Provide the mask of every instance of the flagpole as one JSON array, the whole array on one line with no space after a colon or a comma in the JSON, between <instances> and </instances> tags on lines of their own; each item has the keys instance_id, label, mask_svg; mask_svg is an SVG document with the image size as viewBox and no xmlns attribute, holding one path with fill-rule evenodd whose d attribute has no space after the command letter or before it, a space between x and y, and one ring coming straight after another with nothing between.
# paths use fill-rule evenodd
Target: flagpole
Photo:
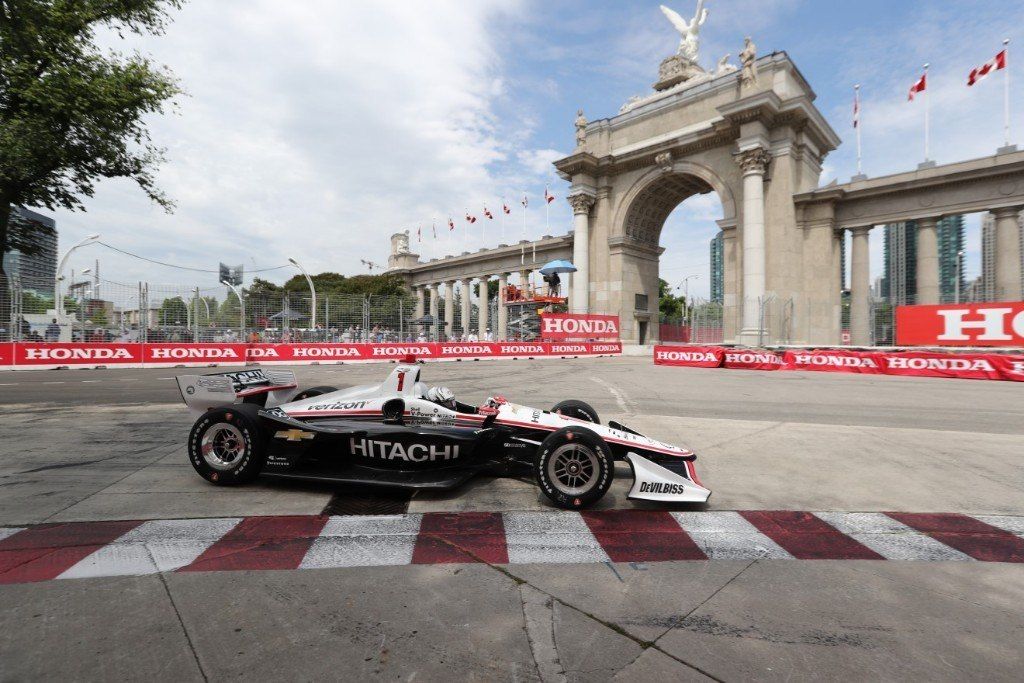
<instances>
[{"instance_id":1,"label":"flagpole","mask_svg":"<svg viewBox=\"0 0 1024 683\"><path fill-rule=\"evenodd\" d=\"M1008 46L1011 40L1007 38L1003 40L1005 56L1004 54L1006 65L1004 69L1004 146L1010 147L1010 116L1009 93L1009 61Z\"/></svg>"},{"instance_id":2,"label":"flagpole","mask_svg":"<svg viewBox=\"0 0 1024 683\"><path fill-rule=\"evenodd\" d=\"M862 156L861 133L860 110L859 94L860 84L854 85L855 91L855 96L856 116L855 120L857 155L857 174L862 176Z\"/></svg>"},{"instance_id":3,"label":"flagpole","mask_svg":"<svg viewBox=\"0 0 1024 683\"><path fill-rule=\"evenodd\" d=\"M522 235L524 242L521 247L521 265L525 265L525 241L527 234L527 221L528 201L527 196L524 192L524 199L522 203L524 211L523 216L523 235Z\"/></svg>"},{"instance_id":4,"label":"flagpole","mask_svg":"<svg viewBox=\"0 0 1024 683\"><path fill-rule=\"evenodd\" d=\"M927 75L929 64L925 63L923 66L924 70L925 86L925 160L926 163L930 160L930 90L927 83Z\"/></svg>"},{"instance_id":5,"label":"flagpole","mask_svg":"<svg viewBox=\"0 0 1024 683\"><path fill-rule=\"evenodd\" d=\"M505 243L505 225L506 213L505 209L507 205L504 195L502 198L502 204L501 211L502 215L501 228L501 238L500 243L503 244Z\"/></svg>"}]
</instances>

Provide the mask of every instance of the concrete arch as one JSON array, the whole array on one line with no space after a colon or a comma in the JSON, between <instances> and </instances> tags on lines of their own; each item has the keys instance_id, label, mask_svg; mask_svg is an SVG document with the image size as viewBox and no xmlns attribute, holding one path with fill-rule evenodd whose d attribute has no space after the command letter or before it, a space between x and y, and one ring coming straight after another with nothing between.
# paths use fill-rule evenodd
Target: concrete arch
<instances>
[{"instance_id":1,"label":"concrete arch","mask_svg":"<svg viewBox=\"0 0 1024 683\"><path fill-rule=\"evenodd\" d=\"M659 168L650 170L636 179L619 204L613 222L612 235L630 238L656 248L664 222L675 208L691 196L715 191L723 207L723 221L734 222L737 217L735 200L733 191L721 176L708 167L691 161L681 160L673 163L670 171Z\"/></svg>"}]
</instances>

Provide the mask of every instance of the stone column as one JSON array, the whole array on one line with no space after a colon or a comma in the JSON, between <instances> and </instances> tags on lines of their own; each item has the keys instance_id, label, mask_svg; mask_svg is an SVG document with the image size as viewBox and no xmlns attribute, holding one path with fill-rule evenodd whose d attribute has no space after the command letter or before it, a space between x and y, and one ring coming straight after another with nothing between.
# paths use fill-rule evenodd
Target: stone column
<instances>
[{"instance_id":1,"label":"stone column","mask_svg":"<svg viewBox=\"0 0 1024 683\"><path fill-rule=\"evenodd\" d=\"M934 216L917 220L916 275L916 300L908 303L925 304L939 304L940 300L937 220Z\"/></svg>"},{"instance_id":2,"label":"stone column","mask_svg":"<svg viewBox=\"0 0 1024 683\"><path fill-rule=\"evenodd\" d=\"M469 335L470 331L471 304L470 291L470 280L467 278L460 280L461 312L460 324L463 341Z\"/></svg>"},{"instance_id":3,"label":"stone column","mask_svg":"<svg viewBox=\"0 0 1024 683\"><path fill-rule=\"evenodd\" d=\"M417 286L413 288L416 297L415 316L417 318L424 316L425 304L425 294L423 286Z\"/></svg>"},{"instance_id":4,"label":"stone column","mask_svg":"<svg viewBox=\"0 0 1024 683\"><path fill-rule=\"evenodd\" d=\"M434 318L435 324L432 328L426 328L428 339L432 337L437 340L439 327L436 323L438 322L439 308L438 302L439 294L439 283L434 283L427 286L429 293L429 314Z\"/></svg>"},{"instance_id":5,"label":"stone column","mask_svg":"<svg viewBox=\"0 0 1024 683\"><path fill-rule=\"evenodd\" d=\"M485 340L489 324L488 320L489 316L488 277L481 277L478 282L478 335L481 341Z\"/></svg>"},{"instance_id":6,"label":"stone column","mask_svg":"<svg viewBox=\"0 0 1024 683\"><path fill-rule=\"evenodd\" d=\"M851 338L852 344L859 346L869 345L871 341L870 306L869 296L870 290L869 235L872 226L852 228L851 271L851 301L850 320Z\"/></svg>"},{"instance_id":7,"label":"stone column","mask_svg":"<svg viewBox=\"0 0 1024 683\"><path fill-rule=\"evenodd\" d=\"M1020 241L1020 232L1018 217L1021 207L1003 207L993 211L995 222L995 263L994 284L996 301L1021 301L1024 295L1022 295L1021 250L1024 246Z\"/></svg>"},{"instance_id":8,"label":"stone column","mask_svg":"<svg viewBox=\"0 0 1024 683\"><path fill-rule=\"evenodd\" d=\"M445 314L444 339L447 340L453 335L455 316L454 295L454 287L455 281L450 281L444 284L446 288L445 301Z\"/></svg>"},{"instance_id":9,"label":"stone column","mask_svg":"<svg viewBox=\"0 0 1024 683\"><path fill-rule=\"evenodd\" d=\"M764 177L771 158L769 152L759 146L742 152L739 156L739 163L743 172L743 222L742 229L743 251L743 284L742 288L743 304L742 329L740 335L742 343L756 344L761 330L760 307L759 301L765 297L766 291L765 227L764 220Z\"/></svg>"},{"instance_id":10,"label":"stone column","mask_svg":"<svg viewBox=\"0 0 1024 683\"><path fill-rule=\"evenodd\" d=\"M495 339L499 341L507 341L508 309L503 302L502 297L508 282L508 273L503 272L498 274L499 290L499 295L497 317L497 328L494 332Z\"/></svg>"},{"instance_id":11,"label":"stone column","mask_svg":"<svg viewBox=\"0 0 1024 683\"><path fill-rule=\"evenodd\" d=\"M573 222L574 233L573 246L573 264L577 269L572 278L572 288L570 296L570 312L583 314L589 312L589 212L595 201L594 197L587 194L575 194L568 197L574 213Z\"/></svg>"}]
</instances>

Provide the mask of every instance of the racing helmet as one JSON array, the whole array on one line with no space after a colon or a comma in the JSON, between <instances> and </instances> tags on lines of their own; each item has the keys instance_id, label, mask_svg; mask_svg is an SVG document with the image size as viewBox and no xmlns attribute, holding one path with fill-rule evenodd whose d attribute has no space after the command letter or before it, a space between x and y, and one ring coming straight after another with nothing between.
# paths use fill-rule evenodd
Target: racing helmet
<instances>
[{"instance_id":1,"label":"racing helmet","mask_svg":"<svg viewBox=\"0 0 1024 683\"><path fill-rule=\"evenodd\" d=\"M449 388L440 386L430 388L427 392L426 399L450 409L455 409L455 399L454 394Z\"/></svg>"}]
</instances>

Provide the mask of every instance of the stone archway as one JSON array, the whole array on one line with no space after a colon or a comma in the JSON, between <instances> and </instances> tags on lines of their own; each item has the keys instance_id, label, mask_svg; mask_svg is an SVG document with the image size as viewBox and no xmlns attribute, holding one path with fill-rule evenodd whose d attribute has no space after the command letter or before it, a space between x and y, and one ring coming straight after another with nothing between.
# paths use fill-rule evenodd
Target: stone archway
<instances>
[{"instance_id":1,"label":"stone archway","mask_svg":"<svg viewBox=\"0 0 1024 683\"><path fill-rule=\"evenodd\" d=\"M838 342L839 272L839 242L833 230L815 230L811 237L797 224L793 194L817 188L823 158L840 141L813 104L814 95L787 55L778 52L755 61L756 78L742 82L736 74L725 73L686 88L685 83L624 107L621 114L578 127L576 152L554 163L563 177L573 182L569 197L574 213L573 259L578 269L571 302L573 311L618 314L624 342L656 341L656 334L641 335L642 323L655 334L658 311L658 260L663 250L658 244L663 224L672 210L690 195L715 191L723 204L724 276L725 340L756 344L763 335L758 303L772 297L794 302L791 341Z\"/></svg>"}]
</instances>

